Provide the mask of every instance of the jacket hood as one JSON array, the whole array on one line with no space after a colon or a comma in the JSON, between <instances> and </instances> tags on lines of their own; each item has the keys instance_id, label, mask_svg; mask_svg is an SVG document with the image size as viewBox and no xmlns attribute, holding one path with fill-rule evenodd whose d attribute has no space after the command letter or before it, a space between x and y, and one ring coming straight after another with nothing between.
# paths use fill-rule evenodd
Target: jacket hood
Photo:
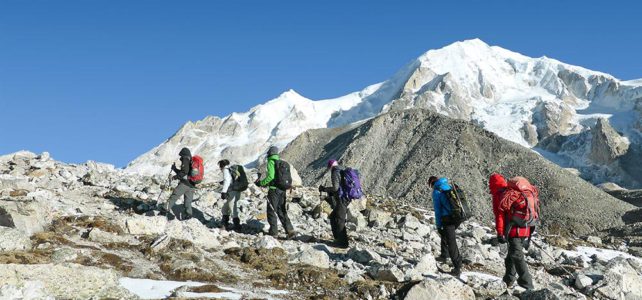
<instances>
[{"instance_id":1,"label":"jacket hood","mask_svg":"<svg viewBox=\"0 0 642 300\"><path fill-rule=\"evenodd\" d=\"M276 160L280 160L280 158L278 154L273 154L268 156L268 160L272 159Z\"/></svg>"},{"instance_id":2,"label":"jacket hood","mask_svg":"<svg viewBox=\"0 0 642 300\"><path fill-rule=\"evenodd\" d=\"M270 156L278 154L279 150L276 146L271 146L268 151L267 154L269 158Z\"/></svg>"},{"instance_id":3,"label":"jacket hood","mask_svg":"<svg viewBox=\"0 0 642 300\"><path fill-rule=\"evenodd\" d=\"M182 148L180 152L179 153L179 154L181 157L186 156L190 157L192 156L190 151L189 149L185 147L186 148Z\"/></svg>"},{"instance_id":4,"label":"jacket hood","mask_svg":"<svg viewBox=\"0 0 642 300\"><path fill-rule=\"evenodd\" d=\"M490 176L489 181L489 187L491 194L495 194L501 190L506 188L508 185L506 179L500 174L495 173Z\"/></svg>"},{"instance_id":5,"label":"jacket hood","mask_svg":"<svg viewBox=\"0 0 642 300\"><path fill-rule=\"evenodd\" d=\"M434 189L439 190L450 190L451 188L451 187L448 182L448 179L444 177L437 180L434 185Z\"/></svg>"}]
</instances>

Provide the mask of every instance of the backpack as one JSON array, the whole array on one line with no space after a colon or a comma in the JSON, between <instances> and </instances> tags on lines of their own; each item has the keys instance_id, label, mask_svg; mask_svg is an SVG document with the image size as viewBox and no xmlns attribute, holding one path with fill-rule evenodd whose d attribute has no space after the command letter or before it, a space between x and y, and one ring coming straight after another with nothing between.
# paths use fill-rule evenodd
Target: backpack
<instances>
[{"instance_id":1,"label":"backpack","mask_svg":"<svg viewBox=\"0 0 642 300\"><path fill-rule=\"evenodd\" d=\"M353 200L360 199L363 195L362 186L361 188L360 178L358 170L350 168L345 168L347 169L341 171L341 179L339 189L339 196L344 199Z\"/></svg>"},{"instance_id":2,"label":"backpack","mask_svg":"<svg viewBox=\"0 0 642 300\"><path fill-rule=\"evenodd\" d=\"M447 191L440 190L446 197L451 207L451 215L443 217L444 223L453 224L459 224L466 220L470 218L471 214L470 208L464 192L459 185L453 183L451 189Z\"/></svg>"},{"instance_id":3,"label":"backpack","mask_svg":"<svg viewBox=\"0 0 642 300\"><path fill-rule=\"evenodd\" d=\"M284 191L292 188L292 179L290 171L290 165L286 161L280 160L275 160L275 177L273 181L273 185L279 189Z\"/></svg>"},{"instance_id":4,"label":"backpack","mask_svg":"<svg viewBox=\"0 0 642 300\"><path fill-rule=\"evenodd\" d=\"M190 165L190 170L188 178L189 181L195 184L198 184L202 182L204 174L204 166L203 159L199 156L197 155L192 157Z\"/></svg>"},{"instance_id":5,"label":"backpack","mask_svg":"<svg viewBox=\"0 0 642 300\"><path fill-rule=\"evenodd\" d=\"M520 227L534 227L540 225L540 203L538 195L539 193L538 189L534 186L524 177L517 176L510 179L508 183L508 189L515 192L520 196L516 197L508 197L508 201L512 201L506 205L510 208L510 218L513 223Z\"/></svg>"},{"instance_id":6,"label":"backpack","mask_svg":"<svg viewBox=\"0 0 642 300\"><path fill-rule=\"evenodd\" d=\"M230 173L232 177L233 181L230 187L233 191L237 191L241 192L247 190L249 183L244 169L243 166L239 165L234 165L229 168Z\"/></svg>"}]
</instances>

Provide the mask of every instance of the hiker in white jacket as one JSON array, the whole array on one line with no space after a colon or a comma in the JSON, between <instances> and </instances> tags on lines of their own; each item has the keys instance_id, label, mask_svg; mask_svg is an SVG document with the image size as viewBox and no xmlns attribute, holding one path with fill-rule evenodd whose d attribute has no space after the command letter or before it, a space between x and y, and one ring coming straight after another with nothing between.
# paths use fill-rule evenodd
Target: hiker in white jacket
<instances>
[{"instance_id":1,"label":"hiker in white jacket","mask_svg":"<svg viewBox=\"0 0 642 300\"><path fill-rule=\"evenodd\" d=\"M222 209L222 222L219 228L224 228L227 230L233 229L239 231L241 227L237 203L240 198L241 192L239 191L235 191L232 187L234 180L230 168L230 162L225 159L218 162L219 167L223 173L224 180L223 181L223 187L221 193L221 197L225 202ZM230 227L229 221L230 219L230 215L232 215L233 227Z\"/></svg>"}]
</instances>

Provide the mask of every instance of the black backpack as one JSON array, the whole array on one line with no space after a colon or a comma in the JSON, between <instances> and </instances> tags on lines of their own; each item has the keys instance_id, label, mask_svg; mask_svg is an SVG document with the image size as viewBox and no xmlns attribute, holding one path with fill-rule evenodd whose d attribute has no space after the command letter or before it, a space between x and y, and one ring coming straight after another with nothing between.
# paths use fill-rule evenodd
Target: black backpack
<instances>
[{"instance_id":1,"label":"black backpack","mask_svg":"<svg viewBox=\"0 0 642 300\"><path fill-rule=\"evenodd\" d=\"M273 186L274 186L281 190L288 190L292 188L292 179L290 171L290 165L286 161L280 160L275 160L275 177L273 181L274 182Z\"/></svg>"},{"instance_id":2,"label":"black backpack","mask_svg":"<svg viewBox=\"0 0 642 300\"><path fill-rule=\"evenodd\" d=\"M243 166L239 165L234 165L229 168L229 170L233 180L231 185L230 188L234 191L242 192L243 191L247 190L248 186L249 186L249 182L244 169Z\"/></svg>"},{"instance_id":3,"label":"black backpack","mask_svg":"<svg viewBox=\"0 0 642 300\"><path fill-rule=\"evenodd\" d=\"M469 206L465 194L458 184L453 183L451 189L447 191L440 190L446 197L449 202L451 206L451 215L442 217L442 221L446 224L459 224L466 220L470 218L471 214Z\"/></svg>"}]
</instances>

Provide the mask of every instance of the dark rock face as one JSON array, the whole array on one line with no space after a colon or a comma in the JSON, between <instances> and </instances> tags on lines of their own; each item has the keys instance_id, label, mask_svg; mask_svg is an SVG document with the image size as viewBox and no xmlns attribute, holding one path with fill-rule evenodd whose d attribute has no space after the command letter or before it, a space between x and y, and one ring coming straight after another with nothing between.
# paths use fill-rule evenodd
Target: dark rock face
<instances>
[{"instance_id":1,"label":"dark rock face","mask_svg":"<svg viewBox=\"0 0 642 300\"><path fill-rule=\"evenodd\" d=\"M326 181L325 166L328 159L339 159L343 165L354 167L360 170L366 193L388 195L431 207L431 191L427 185L428 178L432 175L450 177L464 187L476 218L490 224L492 218L491 201L487 186L488 177L495 171L509 177L520 175L528 178L540 188L544 229L549 232L582 234L622 225L622 215L634 207L618 200L529 150L505 140L466 121L455 120L424 110L408 110L394 112L345 128L311 130L301 135L286 148L283 155L298 169L305 185L317 185Z\"/></svg>"}]
</instances>

